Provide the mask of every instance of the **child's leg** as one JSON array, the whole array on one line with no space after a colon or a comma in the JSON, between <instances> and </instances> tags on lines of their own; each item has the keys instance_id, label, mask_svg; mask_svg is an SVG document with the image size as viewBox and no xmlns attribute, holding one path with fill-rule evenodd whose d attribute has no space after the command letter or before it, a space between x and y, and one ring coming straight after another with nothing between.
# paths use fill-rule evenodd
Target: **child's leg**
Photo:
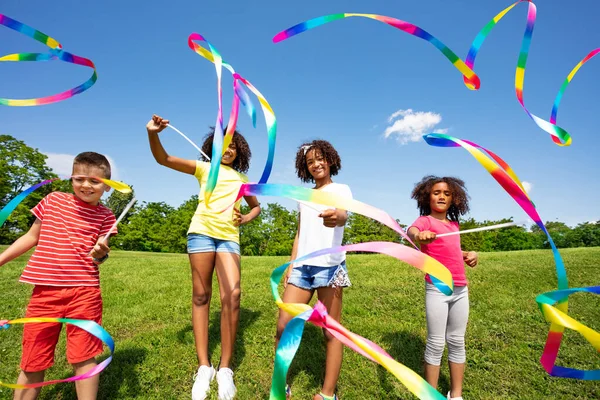
<instances>
[{"instance_id":1,"label":"child's leg","mask_svg":"<svg viewBox=\"0 0 600 400\"><path fill-rule=\"evenodd\" d=\"M67 359L74 369L75 375L85 374L97 365L95 357L103 353L103 346L102 341L85 331L68 323L66 327L67 339ZM64 300L68 301L65 317L74 319L91 320L102 326L102 311L103 307L100 287L73 287L63 289ZM100 377L98 374L89 378L75 382L76 391L78 400L96 400Z\"/></svg>"},{"instance_id":2,"label":"child's leg","mask_svg":"<svg viewBox=\"0 0 600 400\"><path fill-rule=\"evenodd\" d=\"M465 347L464 341L469 311L468 289L466 287L456 287L453 295L454 299L449 305L448 322L446 336L446 340L448 344L448 354L451 383L451 388L450 397L461 397L466 358Z\"/></svg>"},{"instance_id":3,"label":"child's leg","mask_svg":"<svg viewBox=\"0 0 600 400\"><path fill-rule=\"evenodd\" d=\"M21 372L16 383L23 384L39 383L44 380L45 371L54 364L54 353L62 327L61 323L30 323L23 326ZM64 312L65 303L61 296L62 288L53 287L35 286L25 314L25 318L48 317L65 317ZM32 388L30 389L17 389L14 393L14 399L36 399L42 388Z\"/></svg>"},{"instance_id":4,"label":"child's leg","mask_svg":"<svg viewBox=\"0 0 600 400\"><path fill-rule=\"evenodd\" d=\"M325 377L323 386L322 393L328 396L334 395L341 368L343 353L343 345L340 341L336 339L328 332L324 330L327 348L326 357ZM335 320L339 322L341 318L342 308L342 288L326 287L322 287L317 289L318 298L326 307L329 315ZM321 396L316 395L315 400Z\"/></svg>"},{"instance_id":5,"label":"child's leg","mask_svg":"<svg viewBox=\"0 0 600 400\"><path fill-rule=\"evenodd\" d=\"M86 379L75 382L77 396L78 400L95 400L97 396L100 375L98 374ZM73 364L75 374L78 375L85 374L97 365L96 358L91 358L91 359L81 362Z\"/></svg>"},{"instance_id":6,"label":"child's leg","mask_svg":"<svg viewBox=\"0 0 600 400\"><path fill-rule=\"evenodd\" d=\"M240 285L240 255L233 253L217 252L215 264L217 276L219 283L221 306L221 356L219 368L230 368L239 320L241 290Z\"/></svg>"},{"instance_id":7,"label":"child's leg","mask_svg":"<svg viewBox=\"0 0 600 400\"><path fill-rule=\"evenodd\" d=\"M210 366L210 362L208 352L208 329L210 302L212 291L212 278L215 260L215 252L207 252L205 253L195 253L189 254L192 274L193 293L192 294L192 323L199 366L203 365Z\"/></svg>"},{"instance_id":8,"label":"child's leg","mask_svg":"<svg viewBox=\"0 0 600 400\"><path fill-rule=\"evenodd\" d=\"M282 300L285 303L297 303L308 304L313 295L314 291L298 287L288 283L283 293ZM293 317L286 312L280 309L279 312L275 342L275 349L277 348L280 339L287 324Z\"/></svg>"},{"instance_id":9,"label":"child's leg","mask_svg":"<svg viewBox=\"0 0 600 400\"><path fill-rule=\"evenodd\" d=\"M445 339L448 316L448 307L446 295L442 293L432 284L427 283L425 300L427 327L428 334L426 343L425 358L425 380L432 386L437 389L441 361L445 345Z\"/></svg>"},{"instance_id":10,"label":"child's leg","mask_svg":"<svg viewBox=\"0 0 600 400\"><path fill-rule=\"evenodd\" d=\"M16 384L29 384L42 382L44 378L45 371L29 372L21 371ZM16 389L14 393L14 400L36 400L41 390L41 386L40 388L22 389Z\"/></svg>"}]
</instances>

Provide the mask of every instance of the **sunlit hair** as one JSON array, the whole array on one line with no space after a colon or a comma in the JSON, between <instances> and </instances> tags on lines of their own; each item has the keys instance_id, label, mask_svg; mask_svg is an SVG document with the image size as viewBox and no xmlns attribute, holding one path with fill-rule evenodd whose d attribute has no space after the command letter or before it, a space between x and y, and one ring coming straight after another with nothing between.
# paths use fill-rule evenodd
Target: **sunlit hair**
<instances>
[{"instance_id":1,"label":"sunlit hair","mask_svg":"<svg viewBox=\"0 0 600 400\"><path fill-rule=\"evenodd\" d=\"M296 155L295 166L297 175L303 183L314 182L314 178L309 171L306 160L306 155L310 150L314 150L322 155L329 164L330 172L330 176L335 176L341 169L341 159L338 153L332 145L328 141L322 140L312 140L314 141L304 143L299 147Z\"/></svg>"},{"instance_id":2,"label":"sunlit hair","mask_svg":"<svg viewBox=\"0 0 600 400\"><path fill-rule=\"evenodd\" d=\"M84 165L88 166L95 167L102 170L104 174L104 178L111 179L111 168L110 164L108 160L104 155L94 152L82 152L76 156L73 162L73 166L78 165Z\"/></svg>"},{"instance_id":3,"label":"sunlit hair","mask_svg":"<svg viewBox=\"0 0 600 400\"><path fill-rule=\"evenodd\" d=\"M248 171L252 154L249 145L243 135L236 130L233 135L232 141L235 145L237 154L231 166L235 170L242 173L246 173ZM212 149L214 134L214 127L211 127L211 131L205 138L202 147L202 151L208 155L212 155ZM202 161L210 161L203 156L200 157Z\"/></svg>"},{"instance_id":4,"label":"sunlit hair","mask_svg":"<svg viewBox=\"0 0 600 400\"><path fill-rule=\"evenodd\" d=\"M447 219L458 222L460 216L466 214L469 210L469 197L467 193L464 181L454 177L439 177L431 175L424 177L420 182L416 184L411 194L411 198L416 200L419 211L421 216L431 215L430 199L433 186L438 183L446 183L452 195L452 203L447 212Z\"/></svg>"}]
</instances>

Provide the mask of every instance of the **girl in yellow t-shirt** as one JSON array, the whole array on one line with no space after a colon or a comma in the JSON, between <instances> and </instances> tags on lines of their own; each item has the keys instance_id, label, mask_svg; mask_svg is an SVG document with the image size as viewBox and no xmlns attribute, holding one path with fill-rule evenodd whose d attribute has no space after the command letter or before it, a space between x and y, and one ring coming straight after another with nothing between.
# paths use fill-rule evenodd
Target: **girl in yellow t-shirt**
<instances>
[{"instance_id":1,"label":"girl in yellow t-shirt","mask_svg":"<svg viewBox=\"0 0 600 400\"><path fill-rule=\"evenodd\" d=\"M244 198L251 209L249 213L244 215L239 210L241 198L230 212L219 213L214 210L222 210L231 204L239 191L240 186L249 180L244 173L248 171L251 151L244 137L236 131L232 141L222 158L217 184L211 196L210 210L204 202L204 192L211 164L205 161L187 160L169 155L161 144L158 134L167 127L170 121L154 115L146 125L151 151L156 161L160 164L180 172L193 175L198 179L200 186L199 202L188 231L188 253L191 265L193 285L192 304L192 322L199 367L194 379L192 394L192 400L205 400L210 389L210 382L217 376L219 399L233 399L236 393L231 366L231 362L239 319L240 301L240 261L239 226L251 221L260 214L260 206L255 196L245 196ZM210 362L208 351L208 326L213 272L216 268L222 306L221 317L221 359L216 373ZM212 154L213 132L206 137L201 150L207 154Z\"/></svg>"}]
</instances>

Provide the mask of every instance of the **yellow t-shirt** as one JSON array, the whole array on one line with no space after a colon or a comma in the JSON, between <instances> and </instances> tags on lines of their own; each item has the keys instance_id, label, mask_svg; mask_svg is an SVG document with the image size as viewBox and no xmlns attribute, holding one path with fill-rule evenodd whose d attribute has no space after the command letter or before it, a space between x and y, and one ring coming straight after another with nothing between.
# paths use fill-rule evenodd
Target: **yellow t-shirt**
<instances>
[{"instance_id":1,"label":"yellow t-shirt","mask_svg":"<svg viewBox=\"0 0 600 400\"><path fill-rule=\"evenodd\" d=\"M210 209L207 208L204 200L205 189L210 169L210 163L201 161L197 161L195 175L200 185L199 202L195 213L192 218L188 234L191 233L201 234L222 240L234 241L239 244L239 228L234 225L233 220L233 207L232 207L221 213L218 212L231 205L237 195L242 184L248 182L248 177L228 166L221 164L220 166L217 184L211 196L209 203ZM236 202L235 207L239 208L241 199Z\"/></svg>"}]
</instances>

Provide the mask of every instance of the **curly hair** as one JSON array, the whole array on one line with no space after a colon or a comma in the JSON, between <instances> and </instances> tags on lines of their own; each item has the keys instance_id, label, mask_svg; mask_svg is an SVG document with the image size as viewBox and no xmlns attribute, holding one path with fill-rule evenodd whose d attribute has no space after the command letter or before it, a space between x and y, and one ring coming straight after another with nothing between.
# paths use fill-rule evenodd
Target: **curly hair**
<instances>
[{"instance_id":1,"label":"curly hair","mask_svg":"<svg viewBox=\"0 0 600 400\"><path fill-rule=\"evenodd\" d=\"M447 184L452 194L452 203L447 212L447 216L449 220L458 222L460 216L466 214L469 210L469 197L467 193L464 181L454 177L440 177L429 175L423 178L415 187L412 192L411 198L416 200L421 216L431 215L430 199L432 189L435 184L443 182Z\"/></svg>"},{"instance_id":2,"label":"curly hair","mask_svg":"<svg viewBox=\"0 0 600 400\"><path fill-rule=\"evenodd\" d=\"M236 157L231 165L233 169L241 173L245 173L248 171L252 154L248 143L242 134L235 130L233 136L232 141L235 145L237 153ZM211 126L211 131L205 137L202 147L202 151L208 155L212 155L212 148L215 128ZM201 155L201 161L210 161L207 159ZM224 131L226 131L225 127Z\"/></svg>"},{"instance_id":3,"label":"curly hair","mask_svg":"<svg viewBox=\"0 0 600 400\"><path fill-rule=\"evenodd\" d=\"M342 168L340 156L333 146L328 141L322 140L312 140L314 141L304 143L299 147L296 155L295 166L297 175L301 181L306 183L310 182L314 182L314 178L310 173L306 161L306 154L311 150L319 151L328 163L330 170L330 176L335 176Z\"/></svg>"},{"instance_id":4,"label":"curly hair","mask_svg":"<svg viewBox=\"0 0 600 400\"><path fill-rule=\"evenodd\" d=\"M73 162L73 166L78 165L84 165L98 168L104 172L104 178L111 179L111 168L110 164L108 160L104 155L94 152L82 152L75 157Z\"/></svg>"}]
</instances>

